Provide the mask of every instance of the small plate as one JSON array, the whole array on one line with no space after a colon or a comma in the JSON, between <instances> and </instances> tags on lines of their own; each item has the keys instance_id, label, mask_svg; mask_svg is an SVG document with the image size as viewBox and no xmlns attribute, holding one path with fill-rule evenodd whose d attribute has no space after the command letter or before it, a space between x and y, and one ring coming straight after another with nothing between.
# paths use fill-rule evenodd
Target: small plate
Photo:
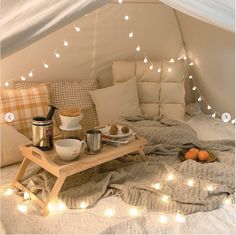
<instances>
[{"instance_id":1,"label":"small plate","mask_svg":"<svg viewBox=\"0 0 236 235\"><path fill-rule=\"evenodd\" d=\"M127 133L123 133L121 130L121 128L124 126L117 125L118 129L118 133L115 135L111 135L109 132L109 131L111 127L112 126L108 126L108 125L104 127L100 129L99 129L102 133L103 135L108 136L110 137L108 138L122 138L130 136L134 133L129 127L129 132Z\"/></svg>"},{"instance_id":2,"label":"small plate","mask_svg":"<svg viewBox=\"0 0 236 235\"><path fill-rule=\"evenodd\" d=\"M82 127L80 125L76 127L71 128L65 127L62 125L60 125L60 129L66 131L73 131L82 129Z\"/></svg>"}]
</instances>

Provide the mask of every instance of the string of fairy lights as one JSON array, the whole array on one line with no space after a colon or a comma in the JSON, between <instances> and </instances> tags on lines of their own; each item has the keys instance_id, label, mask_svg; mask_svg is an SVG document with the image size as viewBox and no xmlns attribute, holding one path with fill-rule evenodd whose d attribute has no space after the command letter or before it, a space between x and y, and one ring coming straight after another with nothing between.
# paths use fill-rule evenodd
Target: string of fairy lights
<instances>
[{"instance_id":1,"label":"string of fairy lights","mask_svg":"<svg viewBox=\"0 0 236 235\"><path fill-rule=\"evenodd\" d=\"M162 67L157 66L148 56L142 49L141 44L135 37L135 32L129 30L128 37L134 41L136 46L135 50L143 55L143 62L147 65L149 69L157 72L158 73L162 73ZM187 78L193 82L192 91L199 93L198 102L204 102L208 110L212 111L211 115L213 118L220 114L210 106L202 95L199 88L196 84L194 80L193 75L190 73ZM172 214L175 213L175 220L180 223L185 222L185 216L183 212L179 211L169 211L165 212L160 212L159 222L164 224L168 222L168 214ZM55 214L63 212L68 209L62 201L58 200L54 200L48 204L48 210L50 214ZM25 191L23 194L23 203L17 204L17 209L22 213L27 214L31 206L32 206L31 201L32 201L29 193ZM155 182L149 186L157 192L162 203L170 203L171 199L170 195L165 194L161 194L161 190L164 184L159 182ZM135 217L143 215L147 212L146 208L142 207L137 207L131 206L128 211L127 216ZM188 57L186 53L180 57L175 59L171 58L168 63L176 63L181 60L185 61L191 73L191 67L195 65L193 61L188 62ZM121 218L116 212L114 208L107 208L100 216L106 218ZM206 185L203 186L203 190L211 192L217 189L217 185L206 181ZM34 75L35 69L31 69L26 75L22 75L18 78L23 81L27 80L27 76L31 79ZM232 195L227 195L222 203L228 205L233 205L234 201ZM84 201L79 204L80 211L89 213L86 209L89 205ZM56 60L60 58L63 51L55 49L50 52L55 56ZM172 173L168 173L166 178L166 182L173 181L177 179L176 175ZM0 190L2 191L3 195L10 196L15 190L11 188L4 189ZM189 187L193 187L197 184L194 179L188 178L185 183ZM46 59L41 65L46 71L49 67ZM124 20L127 22L131 19L127 12L124 15ZM74 25L74 29L77 33L81 32L79 25ZM63 40L63 46L68 48L69 44L68 40ZM168 68L168 72L173 72L171 66ZM4 83L8 88L10 80ZM118 3L121 4L125 1L122 0L118 0ZM235 120L230 121L234 124Z\"/></svg>"}]
</instances>

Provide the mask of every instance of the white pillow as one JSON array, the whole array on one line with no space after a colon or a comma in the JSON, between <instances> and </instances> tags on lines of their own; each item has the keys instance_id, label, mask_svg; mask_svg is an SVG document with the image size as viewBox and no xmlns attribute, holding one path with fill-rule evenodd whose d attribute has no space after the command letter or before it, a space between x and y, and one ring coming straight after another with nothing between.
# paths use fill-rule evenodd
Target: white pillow
<instances>
[{"instance_id":1,"label":"white pillow","mask_svg":"<svg viewBox=\"0 0 236 235\"><path fill-rule=\"evenodd\" d=\"M9 125L5 124L2 124L1 127L1 167L16 163L23 160L23 157L19 149L19 145L28 144L32 143L31 142L27 137L20 133L13 127Z\"/></svg>"},{"instance_id":2,"label":"white pillow","mask_svg":"<svg viewBox=\"0 0 236 235\"><path fill-rule=\"evenodd\" d=\"M137 88L136 79L132 78L126 82L118 85L105 88L92 91L89 92L94 103L96 107L96 110L98 115L99 123L102 125L111 123L113 121L126 116L141 115L141 111L139 103Z\"/></svg>"}]
</instances>

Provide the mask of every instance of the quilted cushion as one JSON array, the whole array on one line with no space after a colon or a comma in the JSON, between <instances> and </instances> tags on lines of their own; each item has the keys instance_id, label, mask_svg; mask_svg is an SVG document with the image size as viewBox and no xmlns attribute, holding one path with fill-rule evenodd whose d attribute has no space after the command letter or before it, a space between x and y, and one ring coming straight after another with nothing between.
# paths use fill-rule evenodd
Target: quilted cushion
<instances>
[{"instance_id":1,"label":"quilted cushion","mask_svg":"<svg viewBox=\"0 0 236 235\"><path fill-rule=\"evenodd\" d=\"M118 84L128 80L134 76L135 76L137 82L139 99L141 108L143 113L153 116L154 115L164 115L170 118L178 119L183 120L185 111L185 86L184 88L185 79L188 75L185 62L183 61L178 61L174 63L170 63L169 61L162 60L164 61L157 61L153 62L153 69L151 70L149 69L150 64L146 64L142 61L119 61L113 62L112 68L113 80L113 84Z\"/></svg>"}]
</instances>

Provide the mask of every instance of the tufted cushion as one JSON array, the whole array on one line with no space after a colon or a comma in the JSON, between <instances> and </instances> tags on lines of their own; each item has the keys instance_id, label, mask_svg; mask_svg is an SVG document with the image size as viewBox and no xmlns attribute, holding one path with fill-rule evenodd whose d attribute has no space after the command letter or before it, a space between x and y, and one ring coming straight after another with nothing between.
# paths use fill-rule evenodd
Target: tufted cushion
<instances>
[{"instance_id":1,"label":"tufted cushion","mask_svg":"<svg viewBox=\"0 0 236 235\"><path fill-rule=\"evenodd\" d=\"M118 84L128 80L134 76L136 77L140 105L143 113L153 116L154 115L164 115L170 118L183 120L185 111L185 89L184 87L185 79L187 76L187 72L186 65L184 61L178 61L174 63L170 63L169 61L159 61L153 62L153 68L151 71L149 68L150 64L146 64L142 61L118 61L113 63L112 67L113 81L114 84Z\"/></svg>"}]
</instances>

